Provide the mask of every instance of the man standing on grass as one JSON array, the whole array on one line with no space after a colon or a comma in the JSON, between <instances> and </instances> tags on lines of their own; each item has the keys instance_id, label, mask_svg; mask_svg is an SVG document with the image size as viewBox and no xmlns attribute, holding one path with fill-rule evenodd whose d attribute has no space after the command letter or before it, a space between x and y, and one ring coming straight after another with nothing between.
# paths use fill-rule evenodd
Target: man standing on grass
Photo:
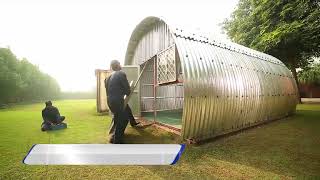
<instances>
[{"instance_id":1,"label":"man standing on grass","mask_svg":"<svg viewBox=\"0 0 320 180\"><path fill-rule=\"evenodd\" d=\"M107 101L109 108L113 114L113 119L112 117L113 123L114 132L112 135L110 139L110 143L118 144L122 143L122 139L124 134L124 132L128 122L128 118L126 113L124 109L124 96L126 95L128 96L131 92L129 84L126 75L121 69L122 69L119 61L115 60L112 60L110 65L113 72L112 73L109 78L105 80L105 85L107 97Z\"/></svg>"}]
</instances>

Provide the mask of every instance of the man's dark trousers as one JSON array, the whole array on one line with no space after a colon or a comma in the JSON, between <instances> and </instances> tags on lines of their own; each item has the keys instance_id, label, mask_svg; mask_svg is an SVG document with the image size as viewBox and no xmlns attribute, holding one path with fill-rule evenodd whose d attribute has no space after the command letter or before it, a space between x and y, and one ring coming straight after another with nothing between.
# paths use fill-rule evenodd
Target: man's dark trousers
<instances>
[{"instance_id":1,"label":"man's dark trousers","mask_svg":"<svg viewBox=\"0 0 320 180\"><path fill-rule=\"evenodd\" d=\"M125 110L127 117L129 120L131 126L134 127L136 124L137 123L134 117L131 109L129 105L130 104L128 104L125 109Z\"/></svg>"},{"instance_id":2,"label":"man's dark trousers","mask_svg":"<svg viewBox=\"0 0 320 180\"><path fill-rule=\"evenodd\" d=\"M111 138L114 144L118 144L122 143L122 140L124 133L126 127L128 122L128 118L127 118L123 108L124 104L124 100L119 99L117 100L108 100L108 105L110 109L113 114L113 123L115 124L111 125L114 127L114 133Z\"/></svg>"},{"instance_id":3,"label":"man's dark trousers","mask_svg":"<svg viewBox=\"0 0 320 180\"><path fill-rule=\"evenodd\" d=\"M125 111L125 119L126 117L129 121L131 126L133 127L137 125L137 123L132 113L132 111L128 103L127 105L124 111ZM114 122L112 125L111 123L111 127L109 131L109 134L112 135L114 134L115 126Z\"/></svg>"}]
</instances>

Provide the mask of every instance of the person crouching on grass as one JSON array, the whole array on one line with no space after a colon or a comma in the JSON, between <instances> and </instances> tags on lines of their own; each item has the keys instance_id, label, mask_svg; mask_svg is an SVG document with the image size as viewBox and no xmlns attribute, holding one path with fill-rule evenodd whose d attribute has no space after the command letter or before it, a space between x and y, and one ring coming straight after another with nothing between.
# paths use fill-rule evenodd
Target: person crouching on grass
<instances>
[{"instance_id":1,"label":"person crouching on grass","mask_svg":"<svg viewBox=\"0 0 320 180\"><path fill-rule=\"evenodd\" d=\"M51 101L46 101L48 102L45 102L46 107L42 110L42 114L43 122L41 128L42 131L50 130L53 125L61 124L65 119L65 116L60 116L60 113L58 109L54 106L53 106Z\"/></svg>"}]
</instances>

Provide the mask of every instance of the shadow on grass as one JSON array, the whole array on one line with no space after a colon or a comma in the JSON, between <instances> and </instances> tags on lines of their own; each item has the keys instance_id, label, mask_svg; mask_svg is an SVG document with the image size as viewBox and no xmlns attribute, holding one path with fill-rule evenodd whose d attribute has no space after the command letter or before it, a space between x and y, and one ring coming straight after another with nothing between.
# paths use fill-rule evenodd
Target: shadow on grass
<instances>
[{"instance_id":1,"label":"shadow on grass","mask_svg":"<svg viewBox=\"0 0 320 180\"><path fill-rule=\"evenodd\" d=\"M53 130L46 131L47 134L51 136L53 135L58 137L62 134L68 130L68 128L63 128L65 129Z\"/></svg>"}]
</instances>

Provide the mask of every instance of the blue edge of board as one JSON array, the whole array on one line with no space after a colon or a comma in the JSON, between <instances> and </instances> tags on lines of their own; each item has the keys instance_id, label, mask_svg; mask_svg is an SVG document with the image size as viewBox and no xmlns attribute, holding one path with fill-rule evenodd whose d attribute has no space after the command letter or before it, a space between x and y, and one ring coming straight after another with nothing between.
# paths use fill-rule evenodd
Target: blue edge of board
<instances>
[{"instance_id":1,"label":"blue edge of board","mask_svg":"<svg viewBox=\"0 0 320 180\"><path fill-rule=\"evenodd\" d=\"M185 144L179 144L181 145L180 149L175 158L171 164L172 165L176 164L180 158L180 157L182 154L185 148Z\"/></svg>"},{"instance_id":2,"label":"blue edge of board","mask_svg":"<svg viewBox=\"0 0 320 180\"><path fill-rule=\"evenodd\" d=\"M22 162L25 164L26 164L25 161L25 160L32 150L37 144L34 144L30 149L26 156L24 158Z\"/></svg>"}]
</instances>

